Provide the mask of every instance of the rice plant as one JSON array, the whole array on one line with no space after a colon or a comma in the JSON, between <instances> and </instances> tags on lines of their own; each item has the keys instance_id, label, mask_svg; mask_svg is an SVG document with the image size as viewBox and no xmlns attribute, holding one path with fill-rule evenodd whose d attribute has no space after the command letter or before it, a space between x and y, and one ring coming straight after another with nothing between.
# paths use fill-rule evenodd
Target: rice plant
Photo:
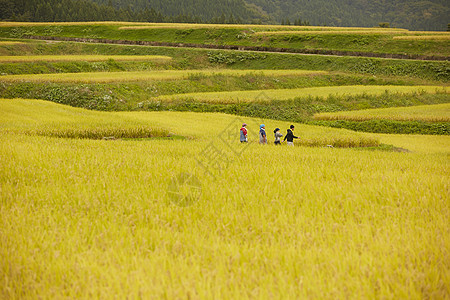
<instances>
[{"instance_id":1,"label":"rice plant","mask_svg":"<svg viewBox=\"0 0 450 300\"><path fill-rule=\"evenodd\" d=\"M450 104L444 104L428 105L409 107L401 107L377 109L373 109L353 111L329 113L322 113L314 115L314 120L349 120L354 121L377 120L415 121L434 122L450 122Z\"/></svg>"},{"instance_id":2,"label":"rice plant","mask_svg":"<svg viewBox=\"0 0 450 300\"><path fill-rule=\"evenodd\" d=\"M157 80L172 80L187 79L198 76L213 76L218 75L239 76L252 75L252 74L264 76L297 76L320 75L329 74L325 71L289 70L241 70L219 69L208 69L206 70L166 70L144 71L116 72L92 72L70 73L42 74L12 75L8 75L0 76L0 81L11 82L54 82L77 83L99 83L122 82Z\"/></svg>"},{"instance_id":3,"label":"rice plant","mask_svg":"<svg viewBox=\"0 0 450 300\"><path fill-rule=\"evenodd\" d=\"M74 61L82 61L95 62L112 60L123 61L148 61L163 62L170 61L171 57L166 56L150 55L91 55L42 55L20 56L0 56L0 63L25 62L51 62Z\"/></svg>"},{"instance_id":4,"label":"rice plant","mask_svg":"<svg viewBox=\"0 0 450 300\"><path fill-rule=\"evenodd\" d=\"M315 298L319 299L366 298L435 298L444 299L449 295L448 272L450 266L448 225L449 137L414 137L375 135L383 142L388 141L413 152L363 151L325 147L294 147L238 143L224 144L219 134L237 121L235 117L222 114L206 114L163 112L103 113L82 110L37 100L0 100L0 294L2 298L163 298L230 299ZM49 125L60 127L78 123L94 127L98 124L145 124L195 138L187 140L102 141L60 138L22 134L27 130ZM191 174L200 182L201 192L197 194L190 206L178 206L167 193L177 174ZM199 163L215 166L204 154L212 142L221 152L220 158L227 158L225 167L216 170L213 177L204 172ZM310 138L321 139L329 129L296 124L295 133L301 137L300 144ZM268 130L279 126L284 133L290 123L263 119ZM335 134L360 135L344 130L330 130ZM180 193L189 193L189 188L178 181ZM258 120L245 118L250 130ZM230 147L244 150L237 156ZM238 136L239 126L231 130Z\"/></svg>"},{"instance_id":5,"label":"rice plant","mask_svg":"<svg viewBox=\"0 0 450 300\"><path fill-rule=\"evenodd\" d=\"M293 89L284 89L244 91L220 92L198 93L177 94L173 95L161 96L155 98L161 101L175 101L192 99L198 101L213 103L230 103L249 102L260 101L283 100L305 97L326 97L330 95L349 95L368 94L377 95L389 92L410 93L422 91L432 93L438 91L448 92L448 87L430 86L374 86L333 86Z\"/></svg>"}]
</instances>

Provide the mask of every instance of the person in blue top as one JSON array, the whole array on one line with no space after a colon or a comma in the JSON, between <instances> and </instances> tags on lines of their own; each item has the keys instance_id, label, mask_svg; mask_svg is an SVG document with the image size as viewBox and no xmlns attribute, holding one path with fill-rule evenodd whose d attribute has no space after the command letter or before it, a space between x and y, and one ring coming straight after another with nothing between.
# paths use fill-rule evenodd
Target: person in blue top
<instances>
[{"instance_id":1,"label":"person in blue top","mask_svg":"<svg viewBox=\"0 0 450 300\"><path fill-rule=\"evenodd\" d=\"M259 134L260 138L260 144L267 144L267 138L265 130L265 125L263 124L260 125L260 130Z\"/></svg>"}]
</instances>

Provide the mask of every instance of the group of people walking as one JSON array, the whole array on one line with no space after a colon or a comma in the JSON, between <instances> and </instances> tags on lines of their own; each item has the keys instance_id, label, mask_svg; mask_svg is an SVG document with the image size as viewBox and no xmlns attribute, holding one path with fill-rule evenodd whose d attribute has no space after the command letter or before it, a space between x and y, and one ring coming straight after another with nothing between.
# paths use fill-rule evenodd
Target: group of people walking
<instances>
[{"instance_id":1,"label":"group of people walking","mask_svg":"<svg viewBox=\"0 0 450 300\"><path fill-rule=\"evenodd\" d=\"M286 135L285 135L283 140L280 139L284 136L280 133L280 128L275 128L274 132L273 130L274 136L274 144L277 145L281 145L282 142L287 141L287 145L289 146L293 146L293 140L300 138L293 134L295 127L294 125L290 125L290 127L287 131ZM261 124L260 126L259 135L259 143L262 144L266 144L268 143L267 136L265 129L265 124ZM247 125L248 124L244 123L241 128L240 131L240 143L244 143L248 142L248 134Z\"/></svg>"}]
</instances>

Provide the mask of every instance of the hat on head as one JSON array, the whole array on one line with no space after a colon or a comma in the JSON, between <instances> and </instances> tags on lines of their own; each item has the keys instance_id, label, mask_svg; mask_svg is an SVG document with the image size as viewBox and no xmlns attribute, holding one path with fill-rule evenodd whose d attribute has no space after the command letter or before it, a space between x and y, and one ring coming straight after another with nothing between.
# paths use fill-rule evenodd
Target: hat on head
<instances>
[{"instance_id":1,"label":"hat on head","mask_svg":"<svg viewBox=\"0 0 450 300\"><path fill-rule=\"evenodd\" d=\"M260 127L261 128L265 127L265 124L261 124Z\"/></svg>"},{"instance_id":2,"label":"hat on head","mask_svg":"<svg viewBox=\"0 0 450 300\"><path fill-rule=\"evenodd\" d=\"M243 127L248 125L245 123L242 124Z\"/></svg>"}]
</instances>

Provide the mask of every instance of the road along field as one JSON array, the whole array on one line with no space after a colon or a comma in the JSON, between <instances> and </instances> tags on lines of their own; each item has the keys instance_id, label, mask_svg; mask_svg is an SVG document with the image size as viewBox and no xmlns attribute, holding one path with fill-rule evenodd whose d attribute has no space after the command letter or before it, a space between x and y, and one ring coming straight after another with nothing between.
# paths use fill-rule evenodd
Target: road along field
<instances>
[{"instance_id":1,"label":"road along field","mask_svg":"<svg viewBox=\"0 0 450 300\"><path fill-rule=\"evenodd\" d=\"M0 101L0 179L0 295L4 298L116 297L201 298L320 298L446 298L449 294L449 250L448 161L449 137L439 137L439 141L417 137L406 141L403 136L388 136L396 147L415 144L418 150L410 153L317 147L301 147L273 146L270 133L276 125L285 133L288 122L244 118L252 132L261 121L266 123L270 144L265 147L254 142L244 146L237 141L241 119L229 115L168 112L131 112L109 113L88 111L42 101L6 99ZM99 140L59 138L30 134L29 130L50 127L63 130L78 123L85 128L96 129L100 124L121 127L124 123L162 129L188 139ZM295 131L302 139L311 134L314 139L325 135L330 129L297 124ZM231 139L223 139L222 131L235 133ZM219 150L219 162L207 154ZM347 136L346 130L331 130L337 135ZM187 184L177 179L187 179L183 174L192 174ZM370 135L349 133L353 137ZM179 194L187 196L180 202Z\"/></svg>"}]
</instances>

